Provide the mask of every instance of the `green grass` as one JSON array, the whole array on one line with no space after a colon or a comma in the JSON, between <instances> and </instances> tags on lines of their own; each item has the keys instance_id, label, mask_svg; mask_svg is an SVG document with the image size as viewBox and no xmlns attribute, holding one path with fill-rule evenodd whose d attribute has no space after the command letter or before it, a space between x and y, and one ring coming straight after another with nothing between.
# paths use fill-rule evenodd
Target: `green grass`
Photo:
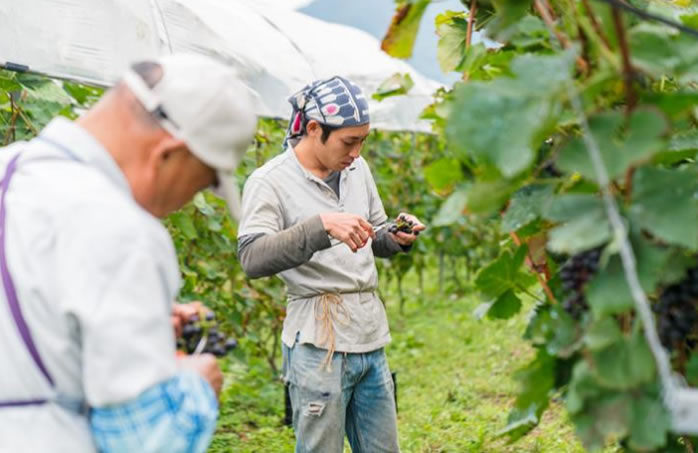
<instances>
[{"instance_id":1,"label":"green grass","mask_svg":"<svg viewBox=\"0 0 698 453\"><path fill-rule=\"evenodd\" d=\"M386 348L391 368L398 373L399 429L402 451L406 453L447 452L552 452L559 453L584 451L574 435L563 408L556 403L547 411L541 424L524 438L512 444L496 434L504 425L518 387L512 373L532 357L533 351L521 338L525 324L526 310L516 318L506 321L477 320L472 313L479 303L474 297L443 298L433 295L420 303L408 304L406 316L400 316L397 310L397 300L388 299L388 309L394 341ZM253 362L250 367L232 363L227 371L228 383L222 399L221 419L210 452L292 452L294 444L292 431L280 425L283 414L283 387L273 377L265 364Z\"/></svg>"}]
</instances>

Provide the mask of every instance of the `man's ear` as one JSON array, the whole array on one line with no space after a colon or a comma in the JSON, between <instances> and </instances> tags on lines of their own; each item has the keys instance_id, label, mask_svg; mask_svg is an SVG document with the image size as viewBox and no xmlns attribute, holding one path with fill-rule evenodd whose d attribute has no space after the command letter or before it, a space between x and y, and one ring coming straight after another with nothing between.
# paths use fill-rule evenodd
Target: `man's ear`
<instances>
[{"instance_id":1,"label":"man's ear","mask_svg":"<svg viewBox=\"0 0 698 453\"><path fill-rule=\"evenodd\" d=\"M321 136L322 132L322 127L321 129L320 123L315 120L311 120L307 123L306 128L306 134L310 137L317 137Z\"/></svg>"},{"instance_id":2,"label":"man's ear","mask_svg":"<svg viewBox=\"0 0 698 453\"><path fill-rule=\"evenodd\" d=\"M153 149L151 156L157 160L160 165L170 159L173 155L178 153L187 149L187 145L184 141L169 134L164 134L162 136Z\"/></svg>"}]
</instances>

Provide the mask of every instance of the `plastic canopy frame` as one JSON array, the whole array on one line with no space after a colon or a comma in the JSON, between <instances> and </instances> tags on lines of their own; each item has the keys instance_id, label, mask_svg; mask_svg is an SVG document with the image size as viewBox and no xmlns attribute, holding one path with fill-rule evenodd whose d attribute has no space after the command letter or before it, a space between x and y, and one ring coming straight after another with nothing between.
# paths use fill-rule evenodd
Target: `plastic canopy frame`
<instances>
[{"instance_id":1,"label":"plastic canopy frame","mask_svg":"<svg viewBox=\"0 0 698 453\"><path fill-rule=\"evenodd\" d=\"M313 80L341 75L361 86L368 95L373 94L381 83L396 73L409 74L415 83L406 95L388 98L380 102L369 98L373 128L400 131L431 132L431 123L420 118L423 109L433 102L433 93L442 85L423 76L405 62L391 57L381 51L379 42L369 34L351 27L325 22L286 8L275 7L274 2L258 0L23 0L0 2L0 65L7 69L33 72L56 78L107 87L113 85L131 63L177 52L195 52L212 56L232 66L258 97L256 113L263 117L286 118L291 114L287 97Z\"/></svg>"}]
</instances>

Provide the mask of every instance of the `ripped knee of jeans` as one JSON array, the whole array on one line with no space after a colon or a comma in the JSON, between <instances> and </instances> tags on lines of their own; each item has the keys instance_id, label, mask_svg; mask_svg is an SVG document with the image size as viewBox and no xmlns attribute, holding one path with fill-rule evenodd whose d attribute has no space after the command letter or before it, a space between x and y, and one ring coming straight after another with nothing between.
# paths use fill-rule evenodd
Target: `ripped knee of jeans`
<instances>
[{"instance_id":1,"label":"ripped knee of jeans","mask_svg":"<svg viewBox=\"0 0 698 453\"><path fill-rule=\"evenodd\" d=\"M322 402L313 401L308 403L305 407L303 411L303 415L308 417L313 416L318 417L322 416L326 406L326 403Z\"/></svg>"}]
</instances>

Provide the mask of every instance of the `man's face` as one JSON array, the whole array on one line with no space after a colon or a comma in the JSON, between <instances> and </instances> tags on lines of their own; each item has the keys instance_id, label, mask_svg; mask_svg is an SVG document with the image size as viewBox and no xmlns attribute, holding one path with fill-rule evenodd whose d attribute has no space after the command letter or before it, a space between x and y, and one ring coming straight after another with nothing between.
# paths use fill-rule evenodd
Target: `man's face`
<instances>
[{"instance_id":1,"label":"man's face","mask_svg":"<svg viewBox=\"0 0 698 453\"><path fill-rule=\"evenodd\" d=\"M370 126L368 124L360 126L343 128L332 131L325 143L322 143L321 137L322 133L321 128L317 124L318 135L316 131L313 135L316 147L316 154L317 158L324 167L333 171L340 171L350 166L360 155L361 149L364 142L370 131Z\"/></svg>"},{"instance_id":2,"label":"man's face","mask_svg":"<svg viewBox=\"0 0 698 453\"><path fill-rule=\"evenodd\" d=\"M179 209L192 199L196 193L214 184L216 180L216 174L214 170L203 163L190 152L184 144L163 154L156 165L151 183L151 188L147 210L156 216L162 218Z\"/></svg>"}]
</instances>

